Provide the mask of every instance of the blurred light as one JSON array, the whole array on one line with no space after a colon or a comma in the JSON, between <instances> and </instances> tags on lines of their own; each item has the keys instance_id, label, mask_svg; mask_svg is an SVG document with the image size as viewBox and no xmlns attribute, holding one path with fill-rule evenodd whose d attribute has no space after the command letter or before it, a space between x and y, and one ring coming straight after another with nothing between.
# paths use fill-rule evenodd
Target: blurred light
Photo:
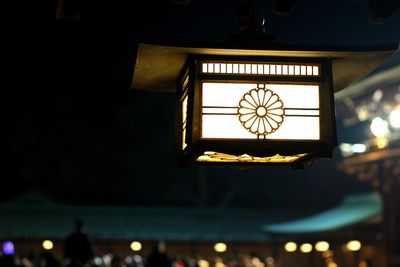
<instances>
[{"instance_id":1,"label":"blurred light","mask_svg":"<svg viewBox=\"0 0 400 267\"><path fill-rule=\"evenodd\" d=\"M225 252L227 249L227 245L225 243L219 242L220 243L216 243L214 246L214 250L217 252Z\"/></svg>"},{"instance_id":2,"label":"blurred light","mask_svg":"<svg viewBox=\"0 0 400 267\"><path fill-rule=\"evenodd\" d=\"M133 258L130 256L126 256L124 261L126 261L124 262L128 265L131 265L133 262Z\"/></svg>"},{"instance_id":3,"label":"blurred light","mask_svg":"<svg viewBox=\"0 0 400 267\"><path fill-rule=\"evenodd\" d=\"M342 156L347 157L352 155L355 153L363 153L367 151L367 146L364 144L357 144L341 143L339 146Z\"/></svg>"},{"instance_id":4,"label":"blurred light","mask_svg":"<svg viewBox=\"0 0 400 267\"><path fill-rule=\"evenodd\" d=\"M312 250L312 245L308 243L305 243L301 245L300 248L301 252L306 253L310 253Z\"/></svg>"},{"instance_id":5,"label":"blurred light","mask_svg":"<svg viewBox=\"0 0 400 267\"><path fill-rule=\"evenodd\" d=\"M377 138L376 141L376 146L380 149L382 149L388 146L389 142L388 138L384 137L382 138Z\"/></svg>"},{"instance_id":6,"label":"blurred light","mask_svg":"<svg viewBox=\"0 0 400 267\"><path fill-rule=\"evenodd\" d=\"M389 132L388 124L386 121L379 117L377 117L373 119L371 125L370 124L370 129L374 136L380 138L385 137Z\"/></svg>"},{"instance_id":7,"label":"blurred light","mask_svg":"<svg viewBox=\"0 0 400 267\"><path fill-rule=\"evenodd\" d=\"M366 145L362 144L353 144L352 147L352 151L355 153L362 153L366 152L367 148Z\"/></svg>"},{"instance_id":8,"label":"blurred light","mask_svg":"<svg viewBox=\"0 0 400 267\"><path fill-rule=\"evenodd\" d=\"M203 259L199 259L197 263L199 267L209 267L209 262Z\"/></svg>"},{"instance_id":9,"label":"blurred light","mask_svg":"<svg viewBox=\"0 0 400 267\"><path fill-rule=\"evenodd\" d=\"M356 108L356 112L357 116L360 121L364 121L368 119L370 114L368 109L367 106L360 106Z\"/></svg>"},{"instance_id":10,"label":"blurred light","mask_svg":"<svg viewBox=\"0 0 400 267\"><path fill-rule=\"evenodd\" d=\"M225 267L226 265L224 264L222 259L218 257L216 257L214 261L215 261L215 267Z\"/></svg>"},{"instance_id":11,"label":"blurred light","mask_svg":"<svg viewBox=\"0 0 400 267\"><path fill-rule=\"evenodd\" d=\"M42 244L42 247L46 250L52 250L54 246L52 241L48 240L44 240Z\"/></svg>"},{"instance_id":12,"label":"blurred light","mask_svg":"<svg viewBox=\"0 0 400 267\"><path fill-rule=\"evenodd\" d=\"M339 146L339 148L341 152L342 155L346 157L349 156L351 156L353 154L352 145L347 143L341 143Z\"/></svg>"},{"instance_id":13,"label":"blurred light","mask_svg":"<svg viewBox=\"0 0 400 267\"><path fill-rule=\"evenodd\" d=\"M268 257L267 257L265 261L266 261L268 267L273 267L274 265L274 258L270 256Z\"/></svg>"},{"instance_id":14,"label":"blurred light","mask_svg":"<svg viewBox=\"0 0 400 267\"><path fill-rule=\"evenodd\" d=\"M400 93L399 93L397 94L396 94L394 98L396 101L396 102L400 102Z\"/></svg>"},{"instance_id":15,"label":"blurred light","mask_svg":"<svg viewBox=\"0 0 400 267\"><path fill-rule=\"evenodd\" d=\"M103 256L103 261L105 265L109 265L110 264L112 259L112 255L110 254L106 254L108 255Z\"/></svg>"},{"instance_id":16,"label":"blurred light","mask_svg":"<svg viewBox=\"0 0 400 267\"><path fill-rule=\"evenodd\" d=\"M296 251L297 248L297 244L294 242L287 242L284 247L287 252L292 252Z\"/></svg>"},{"instance_id":17,"label":"blurred light","mask_svg":"<svg viewBox=\"0 0 400 267\"><path fill-rule=\"evenodd\" d=\"M265 266L264 263L262 263L258 257L253 257L251 260L252 265L255 267L263 267Z\"/></svg>"},{"instance_id":18,"label":"blurred light","mask_svg":"<svg viewBox=\"0 0 400 267\"><path fill-rule=\"evenodd\" d=\"M322 256L328 260L332 261L331 257L332 259L334 255L334 254L333 250L329 250L322 252Z\"/></svg>"},{"instance_id":19,"label":"blurred light","mask_svg":"<svg viewBox=\"0 0 400 267\"><path fill-rule=\"evenodd\" d=\"M320 241L315 244L315 249L320 252L328 251L329 249L329 243L325 241Z\"/></svg>"},{"instance_id":20,"label":"blurred light","mask_svg":"<svg viewBox=\"0 0 400 267\"><path fill-rule=\"evenodd\" d=\"M361 249L361 245L360 241L356 240L351 240L353 241L350 241L346 244L346 248L350 251L357 251Z\"/></svg>"},{"instance_id":21,"label":"blurred light","mask_svg":"<svg viewBox=\"0 0 400 267\"><path fill-rule=\"evenodd\" d=\"M101 258L99 257L95 257L93 261L94 261L95 265L99 266L102 265L103 262Z\"/></svg>"},{"instance_id":22,"label":"blurred light","mask_svg":"<svg viewBox=\"0 0 400 267\"><path fill-rule=\"evenodd\" d=\"M338 265L334 262L332 261L328 263L327 266L328 267L338 267Z\"/></svg>"},{"instance_id":23,"label":"blurred light","mask_svg":"<svg viewBox=\"0 0 400 267\"><path fill-rule=\"evenodd\" d=\"M138 265L138 263L142 263L142 261L143 261L141 256L139 255L135 255L134 254L133 259Z\"/></svg>"},{"instance_id":24,"label":"blurred light","mask_svg":"<svg viewBox=\"0 0 400 267\"><path fill-rule=\"evenodd\" d=\"M15 250L13 242L9 241L5 241L3 244L3 253L6 255L11 255L15 253Z\"/></svg>"},{"instance_id":25,"label":"blurred light","mask_svg":"<svg viewBox=\"0 0 400 267\"><path fill-rule=\"evenodd\" d=\"M23 258L22 258L21 262L22 266L27 267L33 267L33 266L32 262L27 258L25 257Z\"/></svg>"},{"instance_id":26,"label":"blurred light","mask_svg":"<svg viewBox=\"0 0 400 267\"><path fill-rule=\"evenodd\" d=\"M134 251L140 251L142 249L142 245L141 243L137 241L133 241L130 245L131 250Z\"/></svg>"},{"instance_id":27,"label":"blurred light","mask_svg":"<svg viewBox=\"0 0 400 267\"><path fill-rule=\"evenodd\" d=\"M389 115L389 122L392 127L396 129L400 128L400 109L395 109L397 110L393 110Z\"/></svg>"},{"instance_id":28,"label":"blurred light","mask_svg":"<svg viewBox=\"0 0 400 267\"><path fill-rule=\"evenodd\" d=\"M372 97L372 100L375 102L380 102L383 96L383 94L382 90L378 89L377 89L374 93Z\"/></svg>"},{"instance_id":29,"label":"blurred light","mask_svg":"<svg viewBox=\"0 0 400 267\"><path fill-rule=\"evenodd\" d=\"M360 260L358 267L369 267L368 263L364 260L362 260L361 262Z\"/></svg>"},{"instance_id":30,"label":"blurred light","mask_svg":"<svg viewBox=\"0 0 400 267\"><path fill-rule=\"evenodd\" d=\"M380 108L385 112L383 113L390 113L393 109L393 105L388 103L384 103L383 105L384 106Z\"/></svg>"}]
</instances>

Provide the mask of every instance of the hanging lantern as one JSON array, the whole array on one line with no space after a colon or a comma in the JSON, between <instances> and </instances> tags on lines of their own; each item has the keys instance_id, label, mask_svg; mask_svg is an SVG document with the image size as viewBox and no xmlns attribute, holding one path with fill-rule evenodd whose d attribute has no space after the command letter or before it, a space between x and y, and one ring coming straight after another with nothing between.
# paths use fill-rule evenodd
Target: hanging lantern
<instances>
[{"instance_id":1,"label":"hanging lantern","mask_svg":"<svg viewBox=\"0 0 400 267\"><path fill-rule=\"evenodd\" d=\"M182 166L193 162L211 164L255 165L290 164L294 166L301 166L306 162L318 157L331 157L333 150L337 143L336 136L334 101L334 91L339 91L360 78L378 65L397 48L393 46L367 47L346 47L298 46L258 40L245 44L236 41L219 45L196 46L139 44L132 85L134 89L176 92L177 98L176 133L178 161Z\"/></svg>"}]
</instances>

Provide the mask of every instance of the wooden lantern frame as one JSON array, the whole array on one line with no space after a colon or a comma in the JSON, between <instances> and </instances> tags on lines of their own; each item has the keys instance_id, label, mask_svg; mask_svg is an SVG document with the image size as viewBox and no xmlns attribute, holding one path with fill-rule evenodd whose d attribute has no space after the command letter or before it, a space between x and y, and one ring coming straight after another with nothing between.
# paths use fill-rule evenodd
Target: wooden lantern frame
<instances>
[{"instance_id":1,"label":"wooden lantern frame","mask_svg":"<svg viewBox=\"0 0 400 267\"><path fill-rule=\"evenodd\" d=\"M177 81L177 98L176 131L177 152L180 164L185 165L194 162L212 164L237 164L241 165L268 164L289 164L297 165L316 157L331 157L333 148L337 145L336 134L331 62L328 58L271 57L218 56L190 55ZM319 86L320 119L320 140L281 140L259 139L203 139L201 134L202 124L202 106L201 102L202 82L226 82L259 83L311 84ZM202 73L202 66L205 62L209 63L244 64L264 64L292 66L318 65L319 69L318 75L282 75L223 73ZM208 151L232 155L231 160L212 160L198 161L199 157L203 155ZM183 101L187 97L187 109L186 120L183 120ZM301 155L290 159L293 155ZM245 155L250 157L239 157ZM280 156L274 158L275 154Z\"/></svg>"}]
</instances>

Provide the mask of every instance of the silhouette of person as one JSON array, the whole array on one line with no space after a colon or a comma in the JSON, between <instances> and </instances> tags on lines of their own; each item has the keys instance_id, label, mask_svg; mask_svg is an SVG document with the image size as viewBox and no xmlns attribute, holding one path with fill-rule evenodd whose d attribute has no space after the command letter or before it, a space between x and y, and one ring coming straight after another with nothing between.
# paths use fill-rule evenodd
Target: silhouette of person
<instances>
[{"instance_id":1,"label":"silhouette of person","mask_svg":"<svg viewBox=\"0 0 400 267\"><path fill-rule=\"evenodd\" d=\"M158 246L155 246L153 250L149 255L147 258L147 267L170 267L173 265L172 264L168 256L166 255L165 250L165 245L163 242L159 242Z\"/></svg>"},{"instance_id":2,"label":"silhouette of person","mask_svg":"<svg viewBox=\"0 0 400 267\"><path fill-rule=\"evenodd\" d=\"M71 233L66 239L64 245L64 258L70 262L69 267L80 267L84 265L90 261L93 257L94 253L92 244L86 232L83 222L78 219L75 224L75 232Z\"/></svg>"}]
</instances>

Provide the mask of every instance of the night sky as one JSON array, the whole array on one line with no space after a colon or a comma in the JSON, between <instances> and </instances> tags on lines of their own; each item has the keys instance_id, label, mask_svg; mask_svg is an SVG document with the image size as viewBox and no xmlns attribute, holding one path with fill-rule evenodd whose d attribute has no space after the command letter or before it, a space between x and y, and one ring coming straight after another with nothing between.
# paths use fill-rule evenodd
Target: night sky
<instances>
[{"instance_id":1,"label":"night sky","mask_svg":"<svg viewBox=\"0 0 400 267\"><path fill-rule=\"evenodd\" d=\"M0 189L0 201L8 201L25 194L37 194L61 203L176 206L288 208L322 209L336 205L345 194L372 190L370 185L358 182L356 178L347 176L336 169L340 156L336 148L333 160L320 160L302 171L294 171L290 167L241 169L194 167L179 170L174 157L174 130L175 94L135 91L130 88L138 40L220 42L236 31L234 20L238 7L234 0L192 0L188 6L175 6L166 1L85 1L79 21L54 20L56 1L47 0L14 7L16 15L8 21L6 60L8 85L3 84L3 92L11 92L9 97L3 99L6 114L3 141L6 155ZM366 3L355 1L302 1L289 16L279 16L273 13L270 2L258 0L258 5L266 18L268 32L276 34L281 41L314 44L378 44L397 43L400 38L400 14L398 10L382 25L371 24L368 20L368 7ZM338 126L339 143L349 136L341 126L339 117Z\"/></svg>"}]
</instances>

